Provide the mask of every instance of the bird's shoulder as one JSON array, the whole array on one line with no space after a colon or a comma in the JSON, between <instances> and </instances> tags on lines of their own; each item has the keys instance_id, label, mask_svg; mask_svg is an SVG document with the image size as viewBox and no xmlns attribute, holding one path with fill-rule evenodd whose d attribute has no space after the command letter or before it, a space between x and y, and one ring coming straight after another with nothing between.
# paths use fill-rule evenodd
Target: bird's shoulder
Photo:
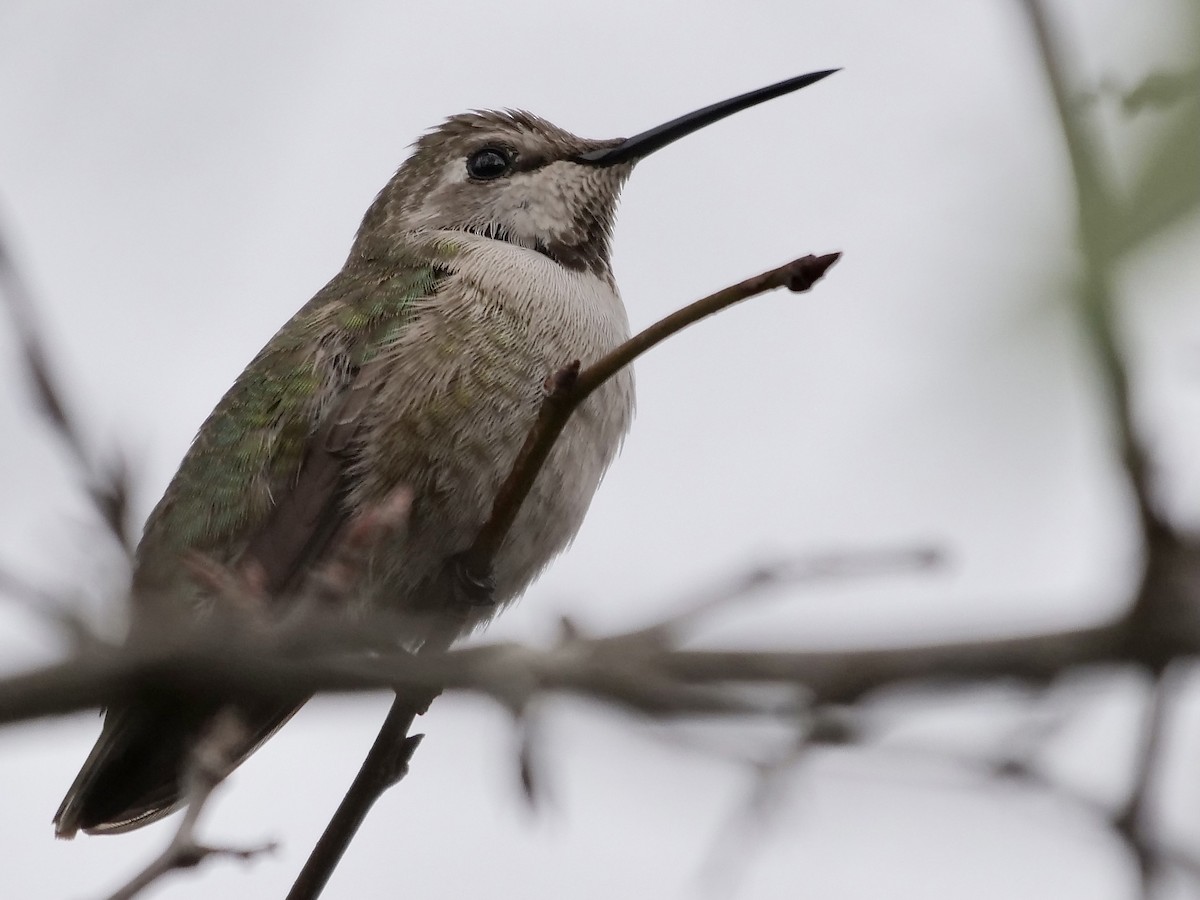
<instances>
[{"instance_id":1,"label":"bird's shoulder","mask_svg":"<svg viewBox=\"0 0 1200 900\"><path fill-rule=\"evenodd\" d=\"M141 581L154 581L152 570L162 565L177 568L179 554L193 550L224 560L237 554L249 534L296 481L312 438L352 384L357 372L407 326L416 303L436 296L452 265L454 247L418 245L379 259L353 260L303 307L267 343L241 373L201 426L170 485L148 520L138 554Z\"/></svg>"}]
</instances>

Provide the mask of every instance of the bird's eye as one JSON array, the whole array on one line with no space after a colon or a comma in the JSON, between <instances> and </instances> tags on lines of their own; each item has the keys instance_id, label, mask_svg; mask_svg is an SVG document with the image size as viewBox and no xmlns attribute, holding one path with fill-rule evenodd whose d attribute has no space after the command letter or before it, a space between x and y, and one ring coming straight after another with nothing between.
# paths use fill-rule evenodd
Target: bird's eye
<instances>
[{"instance_id":1,"label":"bird's eye","mask_svg":"<svg viewBox=\"0 0 1200 900\"><path fill-rule=\"evenodd\" d=\"M472 154L467 160L467 172L473 178L483 180L495 179L507 173L512 163L511 155L505 150L494 147L485 147Z\"/></svg>"}]
</instances>

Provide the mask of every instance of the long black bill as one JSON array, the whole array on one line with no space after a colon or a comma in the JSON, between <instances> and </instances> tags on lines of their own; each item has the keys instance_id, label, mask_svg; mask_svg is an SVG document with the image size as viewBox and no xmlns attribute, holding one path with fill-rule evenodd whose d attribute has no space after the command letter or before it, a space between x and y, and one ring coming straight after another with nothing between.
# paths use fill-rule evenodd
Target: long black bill
<instances>
[{"instance_id":1,"label":"long black bill","mask_svg":"<svg viewBox=\"0 0 1200 900\"><path fill-rule=\"evenodd\" d=\"M609 166L643 158L675 141L737 112L795 91L812 84L840 70L832 69L799 76L722 101L692 112L627 139L615 147L589 151L575 157L575 161L596 166Z\"/></svg>"}]
</instances>

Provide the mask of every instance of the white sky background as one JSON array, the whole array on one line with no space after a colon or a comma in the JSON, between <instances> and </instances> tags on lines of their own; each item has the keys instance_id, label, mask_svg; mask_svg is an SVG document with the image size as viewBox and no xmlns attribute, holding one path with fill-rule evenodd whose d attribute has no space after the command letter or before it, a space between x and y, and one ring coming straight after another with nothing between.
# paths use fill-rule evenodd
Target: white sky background
<instances>
[{"instance_id":1,"label":"white sky background","mask_svg":"<svg viewBox=\"0 0 1200 900\"><path fill-rule=\"evenodd\" d=\"M200 421L259 346L339 268L362 213L421 131L466 108L524 107L587 137L628 135L698 106L804 71L844 65L834 78L689 137L642 164L625 191L615 243L615 270L636 328L705 293L807 252L845 251L845 258L812 294L761 297L681 335L638 364L639 418L577 541L490 635L542 640L564 611L597 630L631 626L667 611L689 587L757 560L815 550L934 542L950 555L944 571L781 595L708 630L707 641L790 647L1017 632L1093 620L1117 608L1134 575L1130 527L1086 353L1060 300L1073 279L1073 201L1061 142L1024 22L1012 0L712 3L65 3L10 0L0 7L0 217L40 301L39 312L77 410L98 446L121 446L137 461L139 515L159 496ZM379 802L332 882L327 896L682 897L694 895L722 826L749 786L745 769L661 741L664 732L582 704L553 703L542 754L549 805L535 815L521 804L506 719L484 703L448 698L420 724L429 735L403 785ZM1076 807L1027 789L992 787L974 771L913 751L914 746L994 747L1018 708L1016 693L994 690L887 717L891 750L823 754L780 794L780 812L743 861L742 897L1127 897L1133 874L1117 841ZM247 868L222 862L173 878L164 896L281 897L356 769L388 704L383 697L314 702L230 779L206 821L214 841L279 839L282 851ZM0 731L0 892L12 897L97 897L114 888L165 842L174 821L119 838L54 842L49 818L99 730L91 715ZM1179 263L1198 236L1194 226L1165 236L1128 274L1148 430L1167 461L1172 509L1200 509L1197 268ZM0 562L58 585L102 584L106 573L89 558L86 508L71 491L65 459L29 406L8 333L0 327ZM1185 50L1171 4L1084 0L1059 9L1077 42L1082 73L1131 83ZM1056 745L1052 768L1097 798L1118 797L1138 685L1118 681ZM0 649L10 669L49 657L57 646L26 617L0 607ZM753 750L757 732L724 728L724 744ZM1195 777L1173 788L1179 809L1200 800ZM1195 839L1200 823L1177 816L1176 830ZM1143 122L1122 145L1154 134Z\"/></svg>"}]
</instances>

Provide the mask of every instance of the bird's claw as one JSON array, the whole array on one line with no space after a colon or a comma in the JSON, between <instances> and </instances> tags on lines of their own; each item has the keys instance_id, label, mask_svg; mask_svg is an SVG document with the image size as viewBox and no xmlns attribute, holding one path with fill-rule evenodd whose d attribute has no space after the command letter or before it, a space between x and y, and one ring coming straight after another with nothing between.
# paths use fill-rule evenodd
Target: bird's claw
<instances>
[{"instance_id":1,"label":"bird's claw","mask_svg":"<svg viewBox=\"0 0 1200 900\"><path fill-rule=\"evenodd\" d=\"M489 608L496 606L495 593L495 580L490 565L483 569L464 556L458 556L453 562L454 581L457 595L462 598L465 606L473 610Z\"/></svg>"}]
</instances>

